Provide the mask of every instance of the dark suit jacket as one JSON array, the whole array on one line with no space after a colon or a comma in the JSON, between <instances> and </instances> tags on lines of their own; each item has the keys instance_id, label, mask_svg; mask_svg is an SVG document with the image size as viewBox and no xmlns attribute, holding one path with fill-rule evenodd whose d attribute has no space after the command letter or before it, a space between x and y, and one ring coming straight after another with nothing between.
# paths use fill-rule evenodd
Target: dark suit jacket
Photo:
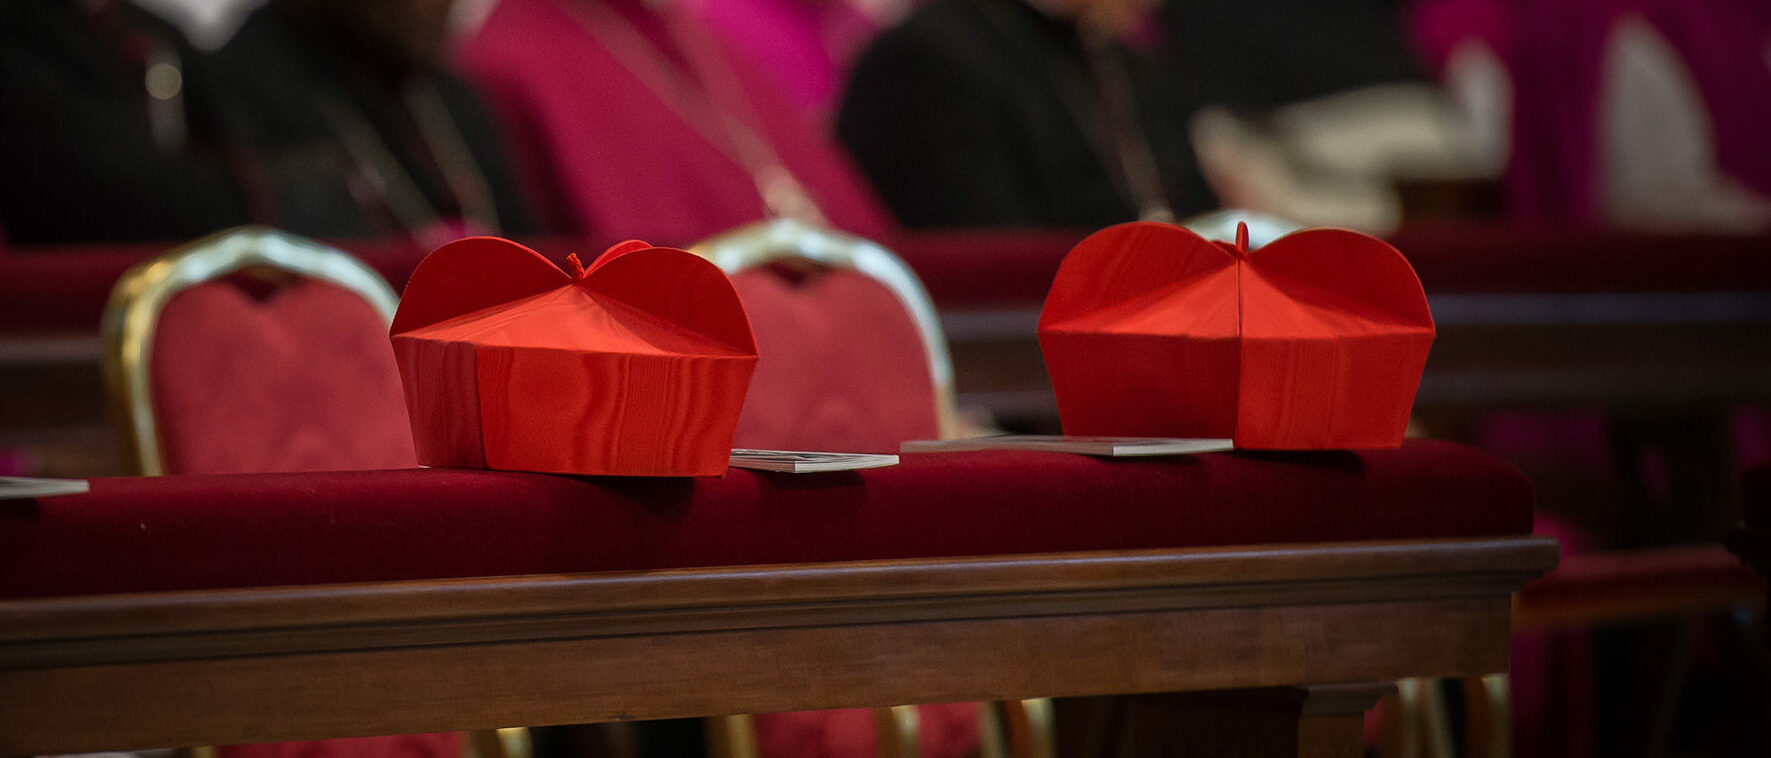
<instances>
[{"instance_id":1,"label":"dark suit jacket","mask_svg":"<svg viewBox=\"0 0 1771 758\"><path fill-rule=\"evenodd\" d=\"M458 213L457 204L414 130L393 82L319 30L304 29L273 6L259 10L224 49L209 55L193 49L173 28L126 2L108 2L92 13L73 0L0 0L0 225L10 242L21 243L187 239L248 222L271 224L304 235L326 237L393 236L404 231L360 200L340 139L314 106L319 94L335 90L355 104L423 194L423 200L444 217ZM501 139L478 99L460 81L442 73L434 85L489 188L504 232L523 233L533 229L504 161ZM146 48L176 55L182 66L180 94L188 137L180 146L161 145L153 136L144 81Z\"/></svg>"},{"instance_id":2,"label":"dark suit jacket","mask_svg":"<svg viewBox=\"0 0 1771 758\"><path fill-rule=\"evenodd\" d=\"M1096 227L1136 219L1136 203L1103 159L1101 146L1110 144L1075 28L1044 16L1018 0L933 0L876 41L855 66L839 115L837 132L898 218L906 226L1002 225ZM1186 129L1194 106L1183 81L1159 59L1135 56L1118 48L1170 202L1178 216L1209 209L1216 203L1199 173Z\"/></svg>"},{"instance_id":3,"label":"dark suit jacket","mask_svg":"<svg viewBox=\"0 0 1771 758\"><path fill-rule=\"evenodd\" d=\"M1195 84L1204 101L1244 109L1265 109L1366 86L1389 83L1426 81L1408 48L1398 22L1398 0L1172 0L1159 11L1182 75Z\"/></svg>"},{"instance_id":4,"label":"dark suit jacket","mask_svg":"<svg viewBox=\"0 0 1771 758\"><path fill-rule=\"evenodd\" d=\"M208 83L216 95L214 106L226 140L250 157L251 170L260 175L263 200L255 210L285 228L316 236L350 237L398 235L400 228L373 208L364 208L347 179L357 171L334 125L327 119L318 102L329 96L369 127L433 212L445 217L458 216L462 209L403 97L404 82L336 30L316 27L272 3L251 15L231 41L208 60ZM444 71L424 77L439 97L450 126L457 131L493 202L500 232L526 233L534 230L506 161L503 139L487 109L465 83Z\"/></svg>"},{"instance_id":5,"label":"dark suit jacket","mask_svg":"<svg viewBox=\"0 0 1771 758\"><path fill-rule=\"evenodd\" d=\"M190 141L179 147L157 144L150 121L144 79L148 48L191 62L197 56L175 29L123 2L90 14L72 0L6 0L0 3L0 222L9 241L26 244L85 241L184 239L250 220L222 152L214 149L208 122L189 117Z\"/></svg>"}]
</instances>

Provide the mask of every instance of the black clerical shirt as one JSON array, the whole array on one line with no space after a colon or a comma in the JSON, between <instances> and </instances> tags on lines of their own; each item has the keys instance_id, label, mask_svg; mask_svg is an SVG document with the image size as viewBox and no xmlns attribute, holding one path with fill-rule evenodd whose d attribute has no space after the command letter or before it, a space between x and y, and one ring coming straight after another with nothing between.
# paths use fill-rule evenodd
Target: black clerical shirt
<instances>
[{"instance_id":1,"label":"black clerical shirt","mask_svg":"<svg viewBox=\"0 0 1771 758\"><path fill-rule=\"evenodd\" d=\"M875 42L855 66L839 115L838 134L898 218L906 226L1100 226L1137 219L1141 201L1127 184L1113 137L1115 130L1102 105L1099 71L1091 67L1075 26L1037 12L1020 0L933 0ZM1215 199L1200 174L1188 135L1188 121L1195 106L1185 83L1160 57L1135 55L1115 43L1108 50L1128 90L1169 206L1180 217L1215 206Z\"/></svg>"}]
</instances>

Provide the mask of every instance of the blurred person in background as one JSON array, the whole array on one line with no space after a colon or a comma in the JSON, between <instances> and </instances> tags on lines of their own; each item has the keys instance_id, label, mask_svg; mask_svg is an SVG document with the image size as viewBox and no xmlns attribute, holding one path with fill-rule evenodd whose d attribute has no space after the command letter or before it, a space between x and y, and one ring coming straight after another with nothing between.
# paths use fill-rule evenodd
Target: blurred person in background
<instances>
[{"instance_id":1,"label":"blurred person in background","mask_svg":"<svg viewBox=\"0 0 1771 758\"><path fill-rule=\"evenodd\" d=\"M504 164L498 133L466 87L437 68L448 30L450 0L354 3L337 0L278 0L249 15L208 25L202 50L166 21L131 4L106 0L17 0L0 6L0 95L9 107L0 124L0 164L9 180L0 191L0 220L17 243L184 239L242 223L265 223L304 235L327 237L403 237L425 246L472 231L525 231L530 222ZM197 30L187 4L157 0L149 6Z\"/></svg>"},{"instance_id":2,"label":"blurred person in background","mask_svg":"<svg viewBox=\"0 0 1771 758\"><path fill-rule=\"evenodd\" d=\"M1409 51L1397 17L1402 0L1342 0L1332 3L1309 0L1169 0L1157 12L1181 70L1195 82L1202 100L1243 110L1273 108L1371 86L1426 82L1426 76Z\"/></svg>"},{"instance_id":3,"label":"blurred person in background","mask_svg":"<svg viewBox=\"0 0 1771 758\"><path fill-rule=\"evenodd\" d=\"M1153 0L932 0L877 40L856 64L838 115L837 132L905 226L1056 226L1097 227L1140 218L1173 218L1211 209L1216 202L1197 166L1186 126L1198 103L1187 82L1153 56L1135 54L1120 40L1136 31Z\"/></svg>"},{"instance_id":4,"label":"blurred person in background","mask_svg":"<svg viewBox=\"0 0 1771 758\"><path fill-rule=\"evenodd\" d=\"M253 159L241 181L255 205L254 218L275 218L283 228L315 236L403 236L429 246L474 233L529 231L532 225L504 160L502 136L472 90L440 67L449 39L452 0L276 0L248 18L233 39L214 54L213 77L230 140Z\"/></svg>"},{"instance_id":5,"label":"blurred person in background","mask_svg":"<svg viewBox=\"0 0 1771 758\"><path fill-rule=\"evenodd\" d=\"M896 24L912 9L912 0L696 0L707 23L724 39L744 41L736 53L750 57L778 86L787 101L821 123L829 119L853 61L879 32Z\"/></svg>"},{"instance_id":6,"label":"blurred person in background","mask_svg":"<svg viewBox=\"0 0 1771 758\"><path fill-rule=\"evenodd\" d=\"M1724 231L1771 229L1771 148L1765 125L1771 124L1771 3L1756 0L1421 0L1411 11L1410 33L1429 63L1486 134L1505 166L1508 208L1513 216L1527 220Z\"/></svg>"},{"instance_id":7,"label":"blurred person in background","mask_svg":"<svg viewBox=\"0 0 1771 758\"><path fill-rule=\"evenodd\" d=\"M231 156L220 147L215 124L203 116L207 95L187 86L188 65L199 56L177 29L133 5L117 2L83 3L66 0L12 0L0 5L0 143L0 222L14 245L53 242L189 238L250 219L230 165Z\"/></svg>"},{"instance_id":8,"label":"blurred person in background","mask_svg":"<svg viewBox=\"0 0 1771 758\"><path fill-rule=\"evenodd\" d=\"M748 39L723 35L705 16L714 4L679 0L500 0L458 53L458 64L487 92L509 131L525 184L552 227L603 243L638 237L664 244L688 244L717 232L764 218L789 217L830 226L867 237L877 237L893 227L891 219L843 153L747 50Z\"/></svg>"},{"instance_id":9,"label":"blurred person in background","mask_svg":"<svg viewBox=\"0 0 1771 758\"><path fill-rule=\"evenodd\" d=\"M1301 224L1352 227L1376 233L1392 231L1406 216L1492 215L1498 160L1470 120L1434 85L1416 63L1401 31L1399 0L1345 0L1328 4L1312 0L1188 0L1165 4L1160 14L1182 76L1197 89L1207 106L1194 117L1191 132L1205 172L1226 205L1276 215Z\"/></svg>"}]
</instances>

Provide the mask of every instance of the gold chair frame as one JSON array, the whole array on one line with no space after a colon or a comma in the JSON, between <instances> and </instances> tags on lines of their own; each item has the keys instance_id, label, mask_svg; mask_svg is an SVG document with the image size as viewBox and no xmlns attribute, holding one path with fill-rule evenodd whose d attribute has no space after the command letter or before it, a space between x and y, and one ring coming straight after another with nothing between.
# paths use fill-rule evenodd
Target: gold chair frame
<instances>
[{"instance_id":1,"label":"gold chair frame","mask_svg":"<svg viewBox=\"0 0 1771 758\"><path fill-rule=\"evenodd\" d=\"M134 266L124 273L111 292L102 320L103 366L108 403L119 426L126 455L139 474L157 477L165 472L152 398L150 358L161 313L174 296L195 286L245 270L262 270L329 283L348 290L370 304L390 326L400 298L377 272L347 253L306 239L264 227L240 227L204 237ZM464 758L529 758L532 752L528 729L515 727L464 733ZM175 751L176 758L214 758L214 747L194 747Z\"/></svg>"},{"instance_id":2,"label":"gold chair frame","mask_svg":"<svg viewBox=\"0 0 1771 758\"><path fill-rule=\"evenodd\" d=\"M696 243L690 251L711 261L729 274L780 261L802 261L833 268L853 270L880 283L893 293L913 317L924 344L936 398L940 435L943 439L955 436L958 430L952 361L934 304L915 273L902 260L881 245L862 238L825 229L790 219L778 219L746 225Z\"/></svg>"},{"instance_id":3,"label":"gold chair frame","mask_svg":"<svg viewBox=\"0 0 1771 758\"><path fill-rule=\"evenodd\" d=\"M153 476L165 473L153 404L149 362L161 313L174 296L190 288L246 269L263 269L337 285L365 299L390 325L399 298L378 273L345 252L264 227L242 227L207 236L130 268L112 289L102 321L104 375L108 400L122 436L125 455L139 474Z\"/></svg>"}]
</instances>

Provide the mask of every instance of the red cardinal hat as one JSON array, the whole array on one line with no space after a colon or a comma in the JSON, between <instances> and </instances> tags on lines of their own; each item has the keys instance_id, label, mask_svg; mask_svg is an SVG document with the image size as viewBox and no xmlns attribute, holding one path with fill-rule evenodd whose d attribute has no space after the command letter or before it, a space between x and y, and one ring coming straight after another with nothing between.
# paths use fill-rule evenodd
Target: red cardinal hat
<instances>
[{"instance_id":1,"label":"red cardinal hat","mask_svg":"<svg viewBox=\"0 0 1771 758\"><path fill-rule=\"evenodd\" d=\"M1186 229L1168 224L1141 222L1110 227L1086 238L1068 254L1046 299L1039 324L1039 338L1067 435L1095 435L1231 438L1240 449L1318 449L1400 446L1435 328L1420 282L1405 257L1383 240L1343 229L1312 229L1290 234L1258 250L1248 250L1246 226L1239 227L1236 244L1209 241Z\"/></svg>"},{"instance_id":2,"label":"red cardinal hat","mask_svg":"<svg viewBox=\"0 0 1771 758\"><path fill-rule=\"evenodd\" d=\"M586 268L572 255L572 272L563 271L538 253L504 238L476 237L445 244L426 257L407 283L391 332L421 464L594 475L683 476L723 474L757 353L748 319L729 278L712 263L687 252L630 240L608 250Z\"/></svg>"}]
</instances>

